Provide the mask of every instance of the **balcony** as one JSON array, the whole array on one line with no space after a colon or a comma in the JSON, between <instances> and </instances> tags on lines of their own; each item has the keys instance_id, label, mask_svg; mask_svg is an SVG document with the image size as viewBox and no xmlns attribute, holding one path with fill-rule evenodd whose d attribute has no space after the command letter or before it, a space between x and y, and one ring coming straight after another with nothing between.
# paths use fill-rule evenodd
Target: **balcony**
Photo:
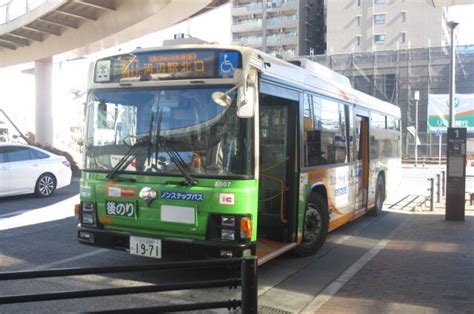
<instances>
[{"instance_id":1,"label":"balcony","mask_svg":"<svg viewBox=\"0 0 474 314\"><path fill-rule=\"evenodd\" d=\"M251 4L239 5L234 5L231 10L232 17L233 16L237 16L253 14L259 12L263 11L263 4L261 3L249 3Z\"/></svg>"},{"instance_id":2,"label":"balcony","mask_svg":"<svg viewBox=\"0 0 474 314\"><path fill-rule=\"evenodd\" d=\"M271 18L273 19L267 19L266 26L267 29L290 28L296 28L298 25L298 21L295 19Z\"/></svg>"},{"instance_id":3,"label":"balcony","mask_svg":"<svg viewBox=\"0 0 474 314\"><path fill-rule=\"evenodd\" d=\"M297 45L298 43L298 36L293 36L275 35L271 35L266 37L266 44L268 47L273 46L278 46Z\"/></svg>"},{"instance_id":4,"label":"balcony","mask_svg":"<svg viewBox=\"0 0 474 314\"><path fill-rule=\"evenodd\" d=\"M261 47L262 45L262 37L244 37L237 39L233 39L232 44L239 45L243 45L253 47Z\"/></svg>"},{"instance_id":5,"label":"balcony","mask_svg":"<svg viewBox=\"0 0 474 314\"><path fill-rule=\"evenodd\" d=\"M298 4L296 0L289 0L288 2L282 3L277 3L267 2L267 6L266 10L268 13L277 12L296 11L298 10Z\"/></svg>"},{"instance_id":6,"label":"balcony","mask_svg":"<svg viewBox=\"0 0 474 314\"><path fill-rule=\"evenodd\" d=\"M262 32L262 20L260 19L261 20L256 20L248 21L240 23L236 23L231 26L231 29L232 33L245 32L258 31Z\"/></svg>"}]
</instances>

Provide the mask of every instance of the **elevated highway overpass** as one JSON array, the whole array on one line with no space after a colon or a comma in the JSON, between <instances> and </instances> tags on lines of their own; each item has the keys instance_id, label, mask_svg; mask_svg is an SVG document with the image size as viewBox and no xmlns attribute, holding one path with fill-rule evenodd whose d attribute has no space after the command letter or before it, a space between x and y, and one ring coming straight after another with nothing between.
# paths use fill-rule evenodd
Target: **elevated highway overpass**
<instances>
[{"instance_id":1,"label":"elevated highway overpass","mask_svg":"<svg viewBox=\"0 0 474 314\"><path fill-rule=\"evenodd\" d=\"M76 50L78 54L88 54L117 45L141 36L167 28L192 16L213 8L229 1L217 0L142 0L138 1L122 0L13 0L0 7L0 67L8 66L42 59L69 51Z\"/></svg>"},{"instance_id":2,"label":"elevated highway overpass","mask_svg":"<svg viewBox=\"0 0 474 314\"><path fill-rule=\"evenodd\" d=\"M79 56L96 52L166 28L228 2L227 0L76 0L9 0L0 2L0 68L35 61L36 103L36 140L43 144L53 145L52 100L52 56L67 52L72 52Z\"/></svg>"}]
</instances>

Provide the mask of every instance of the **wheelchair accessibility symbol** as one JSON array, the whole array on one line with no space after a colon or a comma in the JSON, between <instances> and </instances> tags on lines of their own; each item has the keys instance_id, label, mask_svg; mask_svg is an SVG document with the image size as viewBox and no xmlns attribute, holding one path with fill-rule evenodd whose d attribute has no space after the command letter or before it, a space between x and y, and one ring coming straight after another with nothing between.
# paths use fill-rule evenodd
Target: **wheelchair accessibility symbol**
<instances>
[{"instance_id":1,"label":"wheelchair accessibility symbol","mask_svg":"<svg viewBox=\"0 0 474 314\"><path fill-rule=\"evenodd\" d=\"M230 52L230 53L226 52L228 53L220 53L219 56L219 75L223 77L229 77L233 75L235 71L235 70L238 66L238 55L239 54Z\"/></svg>"},{"instance_id":2,"label":"wheelchair accessibility symbol","mask_svg":"<svg viewBox=\"0 0 474 314\"><path fill-rule=\"evenodd\" d=\"M233 64L228 60L228 56L226 53L224 56L224 60L220 65L220 69L222 73L226 73L227 74L234 71L234 69Z\"/></svg>"}]
</instances>

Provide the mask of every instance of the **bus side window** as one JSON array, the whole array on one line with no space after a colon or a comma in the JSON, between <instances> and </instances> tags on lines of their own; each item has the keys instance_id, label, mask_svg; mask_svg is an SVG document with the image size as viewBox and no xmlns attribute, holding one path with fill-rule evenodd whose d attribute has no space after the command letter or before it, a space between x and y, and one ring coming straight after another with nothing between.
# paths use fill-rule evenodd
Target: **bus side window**
<instances>
[{"instance_id":1,"label":"bus side window","mask_svg":"<svg viewBox=\"0 0 474 314\"><path fill-rule=\"evenodd\" d=\"M323 155L321 141L321 130L317 130L321 123L321 115L320 98L314 95L304 94L304 137L305 159L305 166L316 166L325 164L328 162Z\"/></svg>"},{"instance_id":2,"label":"bus side window","mask_svg":"<svg viewBox=\"0 0 474 314\"><path fill-rule=\"evenodd\" d=\"M348 147L352 147L352 139L351 134L353 127L353 121L350 116L353 112L347 106L341 103L314 95L304 94L304 133L305 155L305 166L315 166L331 164L344 163L349 161Z\"/></svg>"},{"instance_id":3,"label":"bus side window","mask_svg":"<svg viewBox=\"0 0 474 314\"><path fill-rule=\"evenodd\" d=\"M346 125L347 138L347 142L348 154L347 161L351 162L355 159L353 155L354 153L354 134L355 132L354 127L355 129L354 122L354 116L353 107L348 105L345 105Z\"/></svg>"},{"instance_id":4,"label":"bus side window","mask_svg":"<svg viewBox=\"0 0 474 314\"><path fill-rule=\"evenodd\" d=\"M322 145L322 157L326 158L328 164L334 164L346 162L347 151L345 114L343 105L341 105L333 100L322 98L321 101L321 124L320 128L322 133L322 137L321 141Z\"/></svg>"}]
</instances>

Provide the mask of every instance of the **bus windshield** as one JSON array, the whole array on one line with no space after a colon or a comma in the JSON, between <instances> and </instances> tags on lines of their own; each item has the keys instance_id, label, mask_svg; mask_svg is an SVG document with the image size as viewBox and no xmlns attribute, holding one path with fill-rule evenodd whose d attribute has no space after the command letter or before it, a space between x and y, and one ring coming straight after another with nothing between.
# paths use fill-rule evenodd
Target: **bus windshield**
<instances>
[{"instance_id":1,"label":"bus windshield","mask_svg":"<svg viewBox=\"0 0 474 314\"><path fill-rule=\"evenodd\" d=\"M178 155L191 170L193 176L240 176L251 177L253 173L252 119L239 119L236 114L235 92L228 95L233 99L231 106L222 107L213 102L211 96L213 92L219 91L224 92L231 87L218 87L209 88L157 89L147 89L94 90L88 94L87 133L85 160L85 169L89 170L110 171L121 161L133 145L138 146L121 169L121 172L166 175L182 175L176 164L170 156L170 150ZM150 145L135 145L144 141Z\"/></svg>"}]
</instances>

